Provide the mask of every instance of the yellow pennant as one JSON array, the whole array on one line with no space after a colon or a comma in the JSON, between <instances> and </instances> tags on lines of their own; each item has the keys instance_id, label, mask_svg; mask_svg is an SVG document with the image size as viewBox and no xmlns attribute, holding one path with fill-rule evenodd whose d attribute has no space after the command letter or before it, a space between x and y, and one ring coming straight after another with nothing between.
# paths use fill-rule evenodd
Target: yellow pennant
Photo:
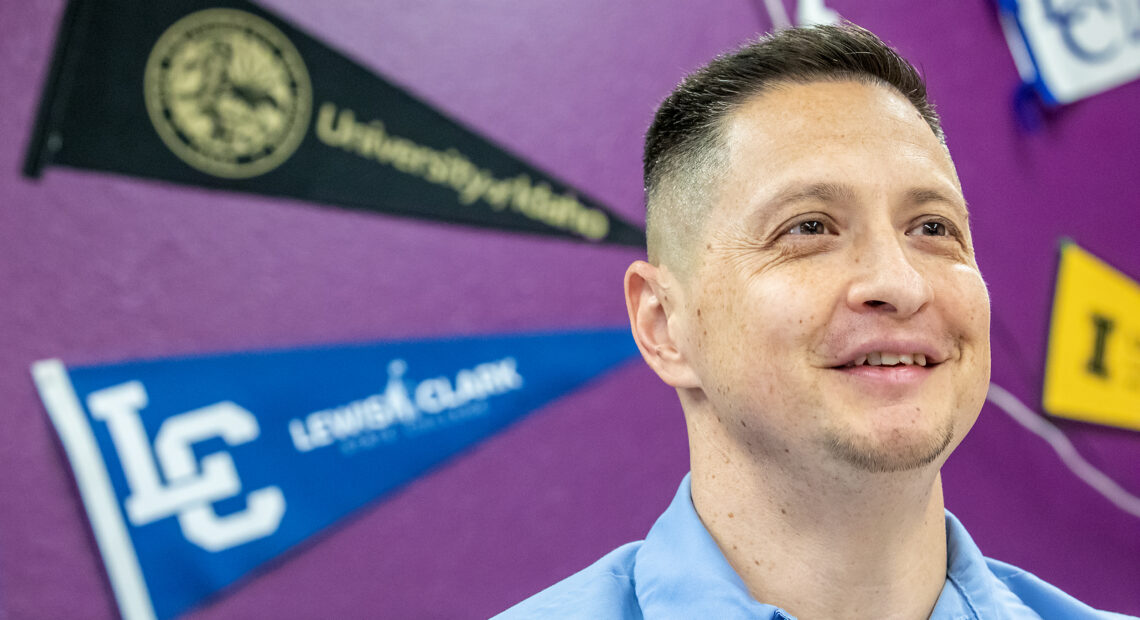
<instances>
[{"instance_id":1,"label":"yellow pennant","mask_svg":"<svg viewBox=\"0 0 1140 620\"><path fill-rule=\"evenodd\" d=\"M1054 299L1045 376L1043 402L1045 410L1052 415L1083 421L1140 430L1140 285L1071 242L1062 246Z\"/></svg>"}]
</instances>

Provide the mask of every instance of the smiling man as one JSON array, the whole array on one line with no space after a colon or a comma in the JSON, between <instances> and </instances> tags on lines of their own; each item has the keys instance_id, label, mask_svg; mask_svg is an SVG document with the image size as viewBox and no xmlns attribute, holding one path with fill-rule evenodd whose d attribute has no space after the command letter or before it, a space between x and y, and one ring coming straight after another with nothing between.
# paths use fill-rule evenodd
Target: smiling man
<instances>
[{"instance_id":1,"label":"smiling man","mask_svg":"<svg viewBox=\"0 0 1140 620\"><path fill-rule=\"evenodd\" d=\"M632 331L645 360L679 394L689 435L691 468L672 503L643 541L621 547L586 569L504 613L503 618L789 618L814 619L1107 618L1115 615L1095 611L1024 571L983 557L961 524L944 509L939 469L973 424L985 399L990 371L988 294L974 255L965 200L936 115L914 68L865 29L847 26L785 30L716 60L686 79L661 106L648 133L645 150L649 259L631 264L624 281Z\"/></svg>"}]
</instances>

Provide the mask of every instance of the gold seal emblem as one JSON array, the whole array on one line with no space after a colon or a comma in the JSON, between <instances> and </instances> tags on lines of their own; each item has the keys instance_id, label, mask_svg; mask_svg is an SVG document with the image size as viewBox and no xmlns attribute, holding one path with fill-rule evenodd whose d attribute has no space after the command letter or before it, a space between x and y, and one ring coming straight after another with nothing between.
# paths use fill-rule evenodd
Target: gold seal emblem
<instances>
[{"instance_id":1,"label":"gold seal emblem","mask_svg":"<svg viewBox=\"0 0 1140 620\"><path fill-rule=\"evenodd\" d=\"M163 142L184 162L206 173L223 178L248 178L268 172L288 159L304 139L311 115L312 91L309 77L299 52L277 28L263 19L246 12L229 9L210 9L192 13L170 26L157 41L148 59L144 79L144 94L149 116Z\"/></svg>"}]
</instances>

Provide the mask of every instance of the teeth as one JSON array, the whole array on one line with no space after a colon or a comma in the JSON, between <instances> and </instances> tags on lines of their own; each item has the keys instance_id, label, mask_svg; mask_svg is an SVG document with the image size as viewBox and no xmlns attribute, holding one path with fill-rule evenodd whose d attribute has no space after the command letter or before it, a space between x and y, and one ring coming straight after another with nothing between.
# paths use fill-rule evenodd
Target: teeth
<instances>
[{"instance_id":1,"label":"teeth","mask_svg":"<svg viewBox=\"0 0 1140 620\"><path fill-rule=\"evenodd\" d=\"M871 352L865 355L861 355L848 365L853 366L859 366L863 365L878 366L910 365L927 366L927 360L925 354L920 353L908 354L884 352Z\"/></svg>"}]
</instances>

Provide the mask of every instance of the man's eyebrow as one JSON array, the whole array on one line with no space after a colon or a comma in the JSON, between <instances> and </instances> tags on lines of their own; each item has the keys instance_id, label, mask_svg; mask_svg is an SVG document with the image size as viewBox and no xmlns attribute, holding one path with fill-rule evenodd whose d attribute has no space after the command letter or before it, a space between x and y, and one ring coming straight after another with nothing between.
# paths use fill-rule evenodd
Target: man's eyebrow
<instances>
[{"instance_id":1,"label":"man's eyebrow","mask_svg":"<svg viewBox=\"0 0 1140 620\"><path fill-rule=\"evenodd\" d=\"M785 204L806 200L813 200L823 202L852 202L856 200L856 192L851 186L832 182L818 182L805 185L792 185L785 188L768 201L766 207L770 209Z\"/></svg>"},{"instance_id":2,"label":"man's eyebrow","mask_svg":"<svg viewBox=\"0 0 1140 620\"><path fill-rule=\"evenodd\" d=\"M952 194L947 194L936 189L928 188L917 188L907 191L906 198L910 204L919 205L932 202L939 202L950 205L959 209L968 217L968 208L963 199Z\"/></svg>"},{"instance_id":3,"label":"man's eyebrow","mask_svg":"<svg viewBox=\"0 0 1140 620\"><path fill-rule=\"evenodd\" d=\"M790 184L781 190L752 215L752 220L757 223L778 216L780 207L802 201L813 201L825 203L854 203L858 201L857 191L850 185L833 182L814 182L805 184L797 183ZM905 195L906 203L913 205L920 205L933 202L946 204L960 211L964 217L969 218L968 209L963 198L954 193L948 193L931 187L920 187L908 190Z\"/></svg>"},{"instance_id":4,"label":"man's eyebrow","mask_svg":"<svg viewBox=\"0 0 1140 620\"><path fill-rule=\"evenodd\" d=\"M815 182L813 183L793 183L786 186L756 209L749 219L753 228L760 229L766 227L769 220L780 216L782 207L803 201L829 203L854 202L857 198L855 189L845 184L830 182Z\"/></svg>"}]
</instances>

